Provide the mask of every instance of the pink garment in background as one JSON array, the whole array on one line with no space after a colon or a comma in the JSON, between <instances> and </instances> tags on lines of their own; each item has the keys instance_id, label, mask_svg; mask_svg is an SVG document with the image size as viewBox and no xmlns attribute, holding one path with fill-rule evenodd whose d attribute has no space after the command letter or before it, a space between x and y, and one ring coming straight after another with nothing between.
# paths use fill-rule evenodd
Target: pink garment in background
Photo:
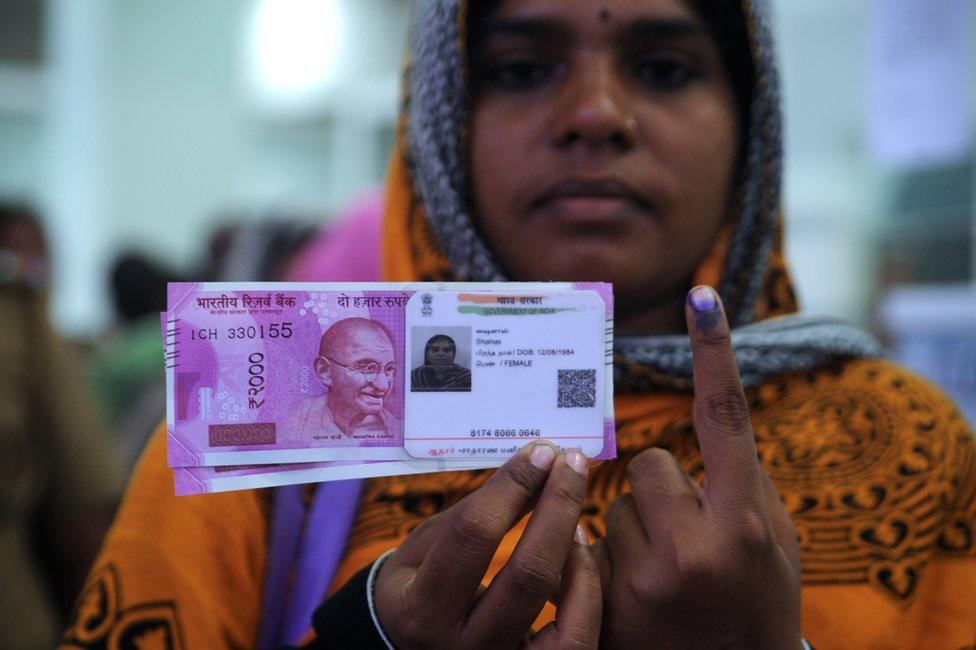
<instances>
[{"instance_id":1,"label":"pink garment in background","mask_svg":"<svg viewBox=\"0 0 976 650\"><path fill-rule=\"evenodd\" d=\"M343 281L354 282L377 281L381 279L380 252L381 228L384 204L382 192L375 191L352 203L325 226L321 231L295 258L286 274L286 279L290 281Z\"/></svg>"}]
</instances>

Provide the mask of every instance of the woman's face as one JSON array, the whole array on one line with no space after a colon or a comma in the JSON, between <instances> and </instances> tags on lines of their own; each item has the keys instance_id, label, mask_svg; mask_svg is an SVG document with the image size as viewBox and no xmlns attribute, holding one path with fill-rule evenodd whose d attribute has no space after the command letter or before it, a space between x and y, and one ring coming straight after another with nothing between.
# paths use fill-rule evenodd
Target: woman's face
<instances>
[{"instance_id":1,"label":"woman's face","mask_svg":"<svg viewBox=\"0 0 976 650\"><path fill-rule=\"evenodd\" d=\"M471 163L477 218L488 243L512 278L523 280L604 280L614 282L618 312L624 319L684 292L724 221L733 180L738 137L734 95L717 47L692 9L682 0L503 0L478 29L472 50L473 99Z\"/></svg>"},{"instance_id":2,"label":"woman's face","mask_svg":"<svg viewBox=\"0 0 976 650\"><path fill-rule=\"evenodd\" d=\"M454 362L456 348L452 339L446 337L434 338L429 342L426 348L427 356L426 360L428 365L445 367L453 364Z\"/></svg>"}]
</instances>

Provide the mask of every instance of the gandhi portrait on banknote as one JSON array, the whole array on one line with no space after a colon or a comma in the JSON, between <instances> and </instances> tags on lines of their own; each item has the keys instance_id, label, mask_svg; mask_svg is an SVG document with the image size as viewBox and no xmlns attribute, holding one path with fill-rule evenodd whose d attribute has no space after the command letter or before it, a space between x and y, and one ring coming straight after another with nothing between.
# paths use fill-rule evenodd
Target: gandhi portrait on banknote
<instances>
[{"instance_id":1,"label":"gandhi portrait on banknote","mask_svg":"<svg viewBox=\"0 0 976 650\"><path fill-rule=\"evenodd\" d=\"M390 393L397 373L397 367L393 344L385 328L378 323L365 318L354 317L337 321L328 328L322 336L317 354L312 364L315 374L326 388L325 394L306 399L288 420L286 428L290 437L320 441L352 439L372 440L394 436L401 429L400 421L385 407L385 400Z\"/></svg>"}]
</instances>

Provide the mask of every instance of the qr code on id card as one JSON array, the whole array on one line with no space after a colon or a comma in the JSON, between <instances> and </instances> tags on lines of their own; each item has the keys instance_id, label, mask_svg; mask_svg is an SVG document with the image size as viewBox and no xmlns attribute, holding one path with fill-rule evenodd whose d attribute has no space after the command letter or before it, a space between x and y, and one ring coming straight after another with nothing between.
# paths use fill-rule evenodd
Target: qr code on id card
<instances>
[{"instance_id":1,"label":"qr code on id card","mask_svg":"<svg viewBox=\"0 0 976 650\"><path fill-rule=\"evenodd\" d=\"M558 394L557 407L562 408L579 408L594 407L596 403L596 369L585 370L561 369L558 372Z\"/></svg>"}]
</instances>

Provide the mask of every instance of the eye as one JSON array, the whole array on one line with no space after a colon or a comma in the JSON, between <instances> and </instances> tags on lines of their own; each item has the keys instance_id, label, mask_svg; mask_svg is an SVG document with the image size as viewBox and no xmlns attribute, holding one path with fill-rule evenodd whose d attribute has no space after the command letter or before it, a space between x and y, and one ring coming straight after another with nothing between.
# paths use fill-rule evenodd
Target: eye
<instances>
[{"instance_id":1,"label":"eye","mask_svg":"<svg viewBox=\"0 0 976 650\"><path fill-rule=\"evenodd\" d=\"M525 90L537 87L545 83L553 76L554 66L545 62L528 59L515 59L511 60L488 63L483 69L483 79L487 83L500 88L515 90Z\"/></svg>"},{"instance_id":2,"label":"eye","mask_svg":"<svg viewBox=\"0 0 976 650\"><path fill-rule=\"evenodd\" d=\"M679 57L673 56L656 55L640 58L634 63L632 74L637 82L650 88L664 90L677 90L685 87L702 76L700 71L691 63Z\"/></svg>"}]
</instances>

